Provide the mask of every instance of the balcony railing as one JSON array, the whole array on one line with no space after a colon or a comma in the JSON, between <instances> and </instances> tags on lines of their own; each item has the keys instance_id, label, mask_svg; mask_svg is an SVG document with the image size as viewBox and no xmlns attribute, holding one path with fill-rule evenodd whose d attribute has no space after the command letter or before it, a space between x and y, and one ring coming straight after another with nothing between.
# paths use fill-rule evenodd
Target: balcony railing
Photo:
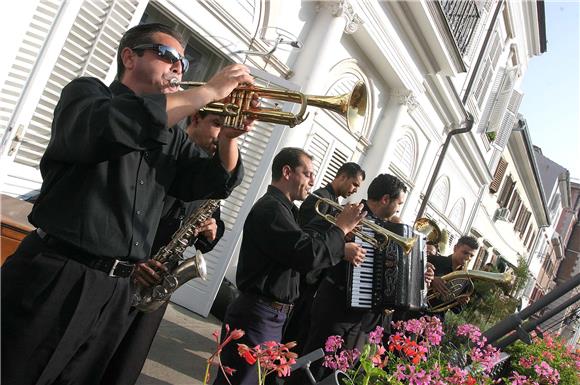
<instances>
[{"instance_id":1,"label":"balcony railing","mask_svg":"<svg viewBox=\"0 0 580 385\"><path fill-rule=\"evenodd\" d=\"M474 32L478 21L480 17L480 13L478 7L478 2L471 0L440 0L440 4L442 8L454 38L461 54L463 56L466 52Z\"/></svg>"}]
</instances>

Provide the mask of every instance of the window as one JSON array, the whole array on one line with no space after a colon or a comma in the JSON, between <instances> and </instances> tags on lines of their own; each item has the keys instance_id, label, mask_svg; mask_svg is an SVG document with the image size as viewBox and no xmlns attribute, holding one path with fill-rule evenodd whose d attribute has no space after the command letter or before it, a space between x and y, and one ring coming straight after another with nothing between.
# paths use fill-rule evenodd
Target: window
<instances>
[{"instance_id":1,"label":"window","mask_svg":"<svg viewBox=\"0 0 580 385\"><path fill-rule=\"evenodd\" d=\"M449 177L441 177L433 190L431 201L432 205L436 208L444 213L448 203L450 188Z\"/></svg>"},{"instance_id":2,"label":"window","mask_svg":"<svg viewBox=\"0 0 580 385\"><path fill-rule=\"evenodd\" d=\"M454 205L451 211L448 216L450 221L458 228L461 228L463 221L465 209L465 200L461 197Z\"/></svg>"},{"instance_id":3,"label":"window","mask_svg":"<svg viewBox=\"0 0 580 385\"><path fill-rule=\"evenodd\" d=\"M395 159L394 166L397 167L406 178L411 180L414 172L416 155L416 148L415 141L410 133L406 133L402 138L400 138L397 142L394 153Z\"/></svg>"},{"instance_id":4,"label":"window","mask_svg":"<svg viewBox=\"0 0 580 385\"><path fill-rule=\"evenodd\" d=\"M507 178L506 178L499 195L498 198L497 202L499 206L503 208L507 207L507 204L515 188L515 182L509 174Z\"/></svg>"}]
</instances>

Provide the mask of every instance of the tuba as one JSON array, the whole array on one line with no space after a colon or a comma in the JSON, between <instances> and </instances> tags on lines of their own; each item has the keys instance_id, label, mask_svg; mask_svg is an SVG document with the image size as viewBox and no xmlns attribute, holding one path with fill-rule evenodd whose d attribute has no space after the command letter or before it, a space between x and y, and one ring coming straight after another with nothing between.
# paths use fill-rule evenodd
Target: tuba
<instances>
[{"instance_id":1,"label":"tuba","mask_svg":"<svg viewBox=\"0 0 580 385\"><path fill-rule=\"evenodd\" d=\"M461 298L469 297L473 294L474 288L472 280L479 280L486 281L498 284L507 284L512 285L515 281L515 276L512 271L501 273L495 273L476 270L457 270L443 276L441 278L445 283L450 293L444 298L432 288L430 287L427 295L428 311L432 313L436 313L443 312L458 305L458 300Z\"/></svg>"},{"instance_id":2,"label":"tuba","mask_svg":"<svg viewBox=\"0 0 580 385\"><path fill-rule=\"evenodd\" d=\"M360 223L367 227L377 234L382 236L383 240L379 241L375 238L366 234L358 229L353 229L353 234L371 245L376 249L382 250L382 249L386 248L389 242L394 241L402 247L404 254L408 254L412 249L418 237L403 237L380 226L369 220L363 218ZM336 224L336 220L334 216L329 214L324 214L319 210L319 205L323 203L328 205L334 208L340 212L344 209L342 206L332 200L310 193L319 200L315 203L315 209L316 213L332 224Z\"/></svg>"},{"instance_id":3,"label":"tuba","mask_svg":"<svg viewBox=\"0 0 580 385\"><path fill-rule=\"evenodd\" d=\"M153 312L168 301L175 290L188 281L195 278L206 280L207 276L206 264L201 252L198 249L192 258L184 259L183 254L194 237L195 231L205 220L209 219L220 204L220 199L208 199L189 216L175 233L169 243L161 248L152 259L164 264L170 270L161 273L161 282L154 286L144 286L138 283L134 283L132 301L132 306L143 312Z\"/></svg>"},{"instance_id":4,"label":"tuba","mask_svg":"<svg viewBox=\"0 0 580 385\"><path fill-rule=\"evenodd\" d=\"M416 220L414 224L414 230L426 236L426 242L432 245L436 245L440 255L445 255L448 243L448 233L445 229L441 229L437 223L433 220L427 217L423 217Z\"/></svg>"},{"instance_id":5,"label":"tuba","mask_svg":"<svg viewBox=\"0 0 580 385\"><path fill-rule=\"evenodd\" d=\"M346 118L348 127L351 131L356 132L360 129L366 113L368 87L362 82L357 82L351 93L335 96L313 96L287 90L267 88L250 85L242 85L238 87L229 95L227 102L212 102L200 110L225 117L223 126L241 128L245 119L250 118L266 122L285 125L293 127L301 123L307 118L306 107L310 105L335 112ZM278 107L272 108L252 107L251 103L254 94L262 98L300 103L300 109L296 114L280 110ZM197 87L206 84L202 82L180 81L174 78L169 82L174 86L190 86Z\"/></svg>"}]
</instances>

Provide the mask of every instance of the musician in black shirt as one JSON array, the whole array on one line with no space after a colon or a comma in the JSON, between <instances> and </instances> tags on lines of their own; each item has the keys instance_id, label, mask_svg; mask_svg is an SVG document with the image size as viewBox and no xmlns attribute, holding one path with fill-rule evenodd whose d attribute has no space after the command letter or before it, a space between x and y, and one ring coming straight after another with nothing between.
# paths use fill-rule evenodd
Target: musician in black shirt
<instances>
[{"instance_id":1,"label":"musician in black shirt","mask_svg":"<svg viewBox=\"0 0 580 385\"><path fill-rule=\"evenodd\" d=\"M338 203L338 197L347 198L356 192L366 177L364 170L358 164L351 162L346 162L339 168L333 180L325 186L316 190L303 201L298 214L298 223L303 228L314 220L322 219L316 212L315 206L320 197L328 199ZM301 275L300 284L300 297L295 301L294 306L284 329L283 341L297 341L297 346L293 349L297 354L302 355L308 334L310 322L310 310L314 296L324 269L314 269L305 275ZM361 264L364 258L364 250L354 242L346 242L345 247L345 258L355 264ZM336 210L322 202L317 208L323 214L336 214ZM322 220L323 225L320 231L326 231L331 224Z\"/></svg>"},{"instance_id":2,"label":"musician in black shirt","mask_svg":"<svg viewBox=\"0 0 580 385\"><path fill-rule=\"evenodd\" d=\"M376 314L369 310L355 310L347 307L347 285L348 263L342 262L337 265L326 270L325 275L320 284L312 305L309 337L303 351L307 353L323 347L327 338L332 335L339 335L345 339L345 348L350 349L358 346L361 332L370 332L380 321L381 314ZM406 198L407 187L397 177L387 174L381 174L372 181L367 191L368 200L363 200L364 208L368 213L366 219L371 220L381 226L393 216L398 213ZM318 382L331 373L329 370L321 366L321 360L312 363L311 370ZM306 383L303 372L298 372L289 379L288 383L297 385Z\"/></svg>"},{"instance_id":3,"label":"musician in black shirt","mask_svg":"<svg viewBox=\"0 0 580 385\"><path fill-rule=\"evenodd\" d=\"M220 138L219 150L213 158L203 158L181 129L172 128L176 123L213 101L223 99L240 83L253 81L246 66L237 64L227 67L218 73L204 86L181 91L170 80L180 80L188 65L180 35L168 27L158 24L143 24L126 31L120 42L118 52L118 79L108 87L96 78L78 78L64 87L54 113L51 138L40 164L44 184L28 220L39 229L27 236L2 268L2 384L58 383L97 384L125 329L131 296L129 278L135 263L148 258L166 194L187 201L211 197L222 198L227 197L239 180L240 160L236 137L250 129L251 120L242 131L231 129Z\"/></svg>"},{"instance_id":4,"label":"musician in black shirt","mask_svg":"<svg viewBox=\"0 0 580 385\"><path fill-rule=\"evenodd\" d=\"M451 294L441 277L454 271L464 269L476 253L479 246L477 239L471 236L462 236L457 242L453 249L453 253L449 256L442 256L438 254L429 256L428 261L434 265L436 275L431 284L432 290L447 298ZM458 305L450 309L455 313L461 312L463 308L469 301L469 297L462 296L457 299ZM444 313L437 313L440 317L444 321ZM466 286L464 292L470 288Z\"/></svg>"},{"instance_id":5,"label":"musician in black shirt","mask_svg":"<svg viewBox=\"0 0 580 385\"><path fill-rule=\"evenodd\" d=\"M148 355L150 348L167 308L168 302L158 309L148 313L131 308L129 316L132 320L126 333L109 364L101 383L105 385L130 385L136 383ZM205 201L201 200L190 202L186 202L168 196L165 201L161 218L153 244L152 251L152 256L163 246L167 245L176 231L181 227L182 222L191 216ZM214 155L217 149L219 135L224 117L202 111L193 115L186 129L187 135L201 150L201 156L209 158ZM218 206L211 218L207 219L196 231L198 235L193 244L194 248L204 253L211 251L224 234L225 227L224 223L220 218L220 210ZM142 284L147 286L160 283L158 273L164 266L151 258L148 262L136 264L135 278ZM178 264L176 263L168 269L172 269Z\"/></svg>"},{"instance_id":6,"label":"musician in black shirt","mask_svg":"<svg viewBox=\"0 0 580 385\"><path fill-rule=\"evenodd\" d=\"M245 221L236 278L240 295L228 307L224 321L231 328L243 329L246 333L242 339L237 341L252 347L267 341L281 341L283 328L288 313L299 294L300 273L306 273L316 266L322 267L337 264L343 258L345 234L349 233L365 215L361 205L348 205L336 219L336 225L332 225L325 233L309 233L301 229L296 220L298 210L292 201L305 199L314 182L311 156L297 148L284 148L275 157L272 164L272 182L267 191L254 205ZM231 343L222 350L221 360L224 365L237 370L229 379L232 384L254 385L258 382L256 368L247 365L238 354L236 343ZM220 371L214 384L229 384ZM222 338L226 331L222 327Z\"/></svg>"}]
</instances>

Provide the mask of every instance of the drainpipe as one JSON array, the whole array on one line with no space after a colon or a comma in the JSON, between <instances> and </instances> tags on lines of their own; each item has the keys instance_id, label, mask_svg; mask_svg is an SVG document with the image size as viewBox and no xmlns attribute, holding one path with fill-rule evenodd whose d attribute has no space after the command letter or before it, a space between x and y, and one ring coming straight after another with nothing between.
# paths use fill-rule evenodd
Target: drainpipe
<instances>
[{"instance_id":1,"label":"drainpipe","mask_svg":"<svg viewBox=\"0 0 580 385\"><path fill-rule=\"evenodd\" d=\"M483 59L487 47L497 21L497 19L500 14L505 0L499 0L495 10L480 51L472 72L472 75L467 85L464 95L462 100L457 94L454 87L451 87L462 107L466 118L462 124L462 127L452 131L448 134L442 148L441 152L434 170L426 192L424 196L416 219L420 219L423 215L430 197L440 169L453 136L469 132L471 131L473 124L473 118L469 112L464 108L476 78L477 73Z\"/></svg>"},{"instance_id":2,"label":"drainpipe","mask_svg":"<svg viewBox=\"0 0 580 385\"><path fill-rule=\"evenodd\" d=\"M441 167L452 138L456 135L466 133L471 131L473 124L473 118L470 113L466 111L462 103L463 108L466 118L460 128L451 131L447 136L431 178L417 215L417 219L421 218L423 215L430 196L434 187L439 171Z\"/></svg>"}]
</instances>

